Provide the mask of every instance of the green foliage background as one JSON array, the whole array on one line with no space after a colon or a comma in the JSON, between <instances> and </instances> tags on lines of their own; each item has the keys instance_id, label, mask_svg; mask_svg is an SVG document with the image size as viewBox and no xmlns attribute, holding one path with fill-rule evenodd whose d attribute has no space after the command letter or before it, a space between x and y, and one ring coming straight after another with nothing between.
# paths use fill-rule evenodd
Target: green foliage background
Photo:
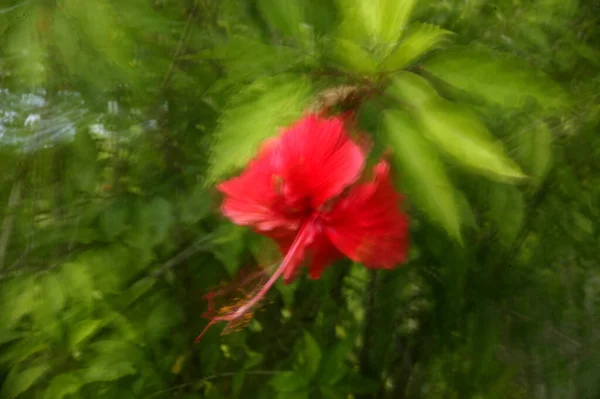
<instances>
[{"instance_id":1,"label":"green foliage background","mask_svg":"<svg viewBox=\"0 0 600 399\"><path fill-rule=\"evenodd\" d=\"M598 1L552 0L420 0L6 0L0 7L0 202L2 206L0 241L0 397L56 399L95 398L327 398L591 398L600 396L600 253L598 225L600 218L600 28ZM270 258L268 242L220 217L214 184L238 171L254 154L260 142L316 104L324 104L339 87L349 85L361 89L360 125L374 137L376 151L389 149L411 219L412 246L409 263L395 270L371 272L347 261L330 268L318 282L303 278L288 287L280 283L247 329L223 337L215 326L198 345L192 342L205 325L203 296L243 268Z\"/></svg>"}]
</instances>

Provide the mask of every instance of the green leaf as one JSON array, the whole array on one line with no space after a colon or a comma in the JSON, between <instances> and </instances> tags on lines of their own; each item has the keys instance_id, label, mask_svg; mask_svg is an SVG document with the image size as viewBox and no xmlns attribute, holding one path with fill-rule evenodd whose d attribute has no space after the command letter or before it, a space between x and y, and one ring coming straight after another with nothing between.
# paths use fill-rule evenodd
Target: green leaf
<instances>
[{"instance_id":1,"label":"green leaf","mask_svg":"<svg viewBox=\"0 0 600 399\"><path fill-rule=\"evenodd\" d=\"M346 375L347 369L344 363L346 358L352 350L353 343L351 337L349 337L339 342L331 349L325 351L320 367L319 376L319 385L333 385Z\"/></svg>"},{"instance_id":2,"label":"green leaf","mask_svg":"<svg viewBox=\"0 0 600 399\"><path fill-rule=\"evenodd\" d=\"M55 315L59 313L65 305L66 301L66 295L65 288L61 279L57 275L56 273L49 273L42 278L41 282L41 286L43 294L43 301L45 312L51 315Z\"/></svg>"},{"instance_id":3,"label":"green leaf","mask_svg":"<svg viewBox=\"0 0 600 399\"><path fill-rule=\"evenodd\" d=\"M468 111L433 94L431 87L423 78L408 72L403 72L395 79L391 91L402 99L408 99L416 98L417 106L411 110L420 124L421 129L428 138L440 148L460 163L486 176L502 181L521 179L525 177L516 163L505 155L502 144L495 139L479 119Z\"/></svg>"},{"instance_id":4,"label":"green leaf","mask_svg":"<svg viewBox=\"0 0 600 399\"><path fill-rule=\"evenodd\" d=\"M506 55L500 53L477 51L464 47L457 47L449 51L444 52L428 60L423 66L428 72L458 88L475 93L488 101L507 107L519 107L525 104L528 97L534 98L541 106L548 108L560 108L568 105L568 96L560 86L542 73L537 71L532 67L522 67L522 61L509 59Z\"/></svg>"},{"instance_id":5,"label":"green leaf","mask_svg":"<svg viewBox=\"0 0 600 399\"><path fill-rule=\"evenodd\" d=\"M60 276L63 281L65 286L69 288L69 294L87 307L91 311L94 299L93 294L95 290L95 284L88 265L80 261L75 262L69 262L64 264L61 269Z\"/></svg>"},{"instance_id":6,"label":"green leaf","mask_svg":"<svg viewBox=\"0 0 600 399\"><path fill-rule=\"evenodd\" d=\"M351 72L368 75L375 73L377 66L373 58L372 54L363 49L357 44L347 40L341 39L337 39L335 50L336 59L345 69Z\"/></svg>"},{"instance_id":7,"label":"green leaf","mask_svg":"<svg viewBox=\"0 0 600 399\"><path fill-rule=\"evenodd\" d=\"M192 193L179 207L181 220L187 224L194 224L208 215L211 209L213 202L213 200L208 190L204 186L203 184L197 184Z\"/></svg>"},{"instance_id":8,"label":"green leaf","mask_svg":"<svg viewBox=\"0 0 600 399\"><path fill-rule=\"evenodd\" d=\"M308 331L304 331L304 337L301 355L303 360L302 364L302 368L306 371L309 378L312 378L316 374L319 369L319 364L321 364L321 349L318 343Z\"/></svg>"},{"instance_id":9,"label":"green leaf","mask_svg":"<svg viewBox=\"0 0 600 399\"><path fill-rule=\"evenodd\" d=\"M126 294L127 300L127 305L128 305L134 302L147 292L154 286L158 279L151 277L144 277L133 284L129 288Z\"/></svg>"},{"instance_id":10,"label":"green leaf","mask_svg":"<svg viewBox=\"0 0 600 399\"><path fill-rule=\"evenodd\" d=\"M439 101L440 97L436 90L430 85L428 81L418 75L408 72L402 72L395 75L392 83L386 92L388 94L394 99L412 109L414 108L418 110L433 102Z\"/></svg>"},{"instance_id":11,"label":"green leaf","mask_svg":"<svg viewBox=\"0 0 600 399\"><path fill-rule=\"evenodd\" d=\"M66 396L73 394L79 391L79 390L83 384L83 382L80 377L75 374L71 373L66 373L64 374L60 374L53 378L51 382L46 390L44 394L44 399L62 399Z\"/></svg>"},{"instance_id":12,"label":"green leaf","mask_svg":"<svg viewBox=\"0 0 600 399\"><path fill-rule=\"evenodd\" d=\"M224 112L215 135L215 143L212 150L207 184L211 184L235 169L245 165L258 151L261 143L266 139L278 134L278 128L284 127L290 124L300 116L308 103L312 90L308 80L288 77L284 79L274 78L268 78L257 81L237 96L232 106Z\"/></svg>"},{"instance_id":13,"label":"green leaf","mask_svg":"<svg viewBox=\"0 0 600 399\"><path fill-rule=\"evenodd\" d=\"M594 232L594 222L586 216L580 212L574 211L572 215L575 226L582 232L586 235L593 236Z\"/></svg>"},{"instance_id":14,"label":"green leaf","mask_svg":"<svg viewBox=\"0 0 600 399\"><path fill-rule=\"evenodd\" d=\"M243 368L246 370L249 370L253 368L259 364L264 360L264 355L258 352L254 352L247 349L246 351L247 357L243 364Z\"/></svg>"},{"instance_id":15,"label":"green leaf","mask_svg":"<svg viewBox=\"0 0 600 399\"><path fill-rule=\"evenodd\" d=\"M13 343L3 351L2 356L0 356L0 363L8 363L15 364L23 362L32 356L42 351L46 350L49 346L45 336L38 338L30 338L26 340L23 339Z\"/></svg>"},{"instance_id":16,"label":"green leaf","mask_svg":"<svg viewBox=\"0 0 600 399\"><path fill-rule=\"evenodd\" d=\"M279 392L288 393L297 391L301 391L306 388L309 384L309 380L307 380L303 374L295 371L285 371L278 374L271 379L269 383L273 388Z\"/></svg>"},{"instance_id":17,"label":"green leaf","mask_svg":"<svg viewBox=\"0 0 600 399\"><path fill-rule=\"evenodd\" d=\"M494 185L492 188L490 202L490 210L493 220L496 222L499 239L506 245L511 245L517 236L521 228L525 214L525 204L522 193L515 186L499 185Z\"/></svg>"},{"instance_id":18,"label":"green leaf","mask_svg":"<svg viewBox=\"0 0 600 399\"><path fill-rule=\"evenodd\" d=\"M517 136L518 154L525 169L531 177L535 188L538 188L544 180L551 166L552 150L552 142L553 140L552 133L545 122L540 122L525 128L517 132Z\"/></svg>"},{"instance_id":19,"label":"green leaf","mask_svg":"<svg viewBox=\"0 0 600 399\"><path fill-rule=\"evenodd\" d=\"M401 1L393 0L343 0L340 7L343 13L343 20L340 29L340 33L342 37L351 38L358 42L370 41L376 45L387 46L391 49L391 45L399 41L406 26L408 24L411 13L416 3L416 0L405 0Z\"/></svg>"},{"instance_id":20,"label":"green leaf","mask_svg":"<svg viewBox=\"0 0 600 399\"><path fill-rule=\"evenodd\" d=\"M1 395L0 396L9 398L10 397L16 397L25 392L31 387L51 369L45 365L37 365L20 371L20 365L15 365L6 378L2 387Z\"/></svg>"},{"instance_id":21,"label":"green leaf","mask_svg":"<svg viewBox=\"0 0 600 399\"><path fill-rule=\"evenodd\" d=\"M397 48L386 58L382 62L379 67L379 71L392 71L399 70L409 65L428 52L438 48L447 41L452 32L445 30L433 25L425 24L417 24L413 25Z\"/></svg>"},{"instance_id":22,"label":"green leaf","mask_svg":"<svg viewBox=\"0 0 600 399\"><path fill-rule=\"evenodd\" d=\"M20 278L16 278L3 284L0 294L0 312L3 322L1 328L7 330L11 330L24 316L33 312L36 308L36 295L38 283L33 275Z\"/></svg>"},{"instance_id":23,"label":"green leaf","mask_svg":"<svg viewBox=\"0 0 600 399\"><path fill-rule=\"evenodd\" d=\"M84 370L82 375L85 383L107 381L113 381L128 375L132 375L137 373L136 369L133 367L132 363L118 359L115 359L114 355L108 353L99 356L91 361L88 367Z\"/></svg>"},{"instance_id":24,"label":"green leaf","mask_svg":"<svg viewBox=\"0 0 600 399\"><path fill-rule=\"evenodd\" d=\"M70 335L70 343L72 352L77 352L82 343L89 339L103 327L104 323L102 320L83 320L76 323Z\"/></svg>"},{"instance_id":25,"label":"green leaf","mask_svg":"<svg viewBox=\"0 0 600 399\"><path fill-rule=\"evenodd\" d=\"M305 331L299 355L300 365L301 369L309 380L315 376L319 368L322 356L321 349L316 341L309 332Z\"/></svg>"},{"instance_id":26,"label":"green leaf","mask_svg":"<svg viewBox=\"0 0 600 399\"><path fill-rule=\"evenodd\" d=\"M301 29L303 24L304 10L299 1L277 0L258 0L258 7L265 19L272 26L284 34L295 38L301 42L303 38Z\"/></svg>"},{"instance_id":27,"label":"green leaf","mask_svg":"<svg viewBox=\"0 0 600 399\"><path fill-rule=\"evenodd\" d=\"M233 278L237 273L241 266L240 259L242 253L245 247L245 236L246 230L239 226L232 224L221 224L218 229L217 236L213 242L213 246L212 250L215 257L221 261L230 277Z\"/></svg>"},{"instance_id":28,"label":"green leaf","mask_svg":"<svg viewBox=\"0 0 600 399\"><path fill-rule=\"evenodd\" d=\"M446 174L444 166L437 154L431 147L429 142L422 136L408 114L398 111L386 111L384 118L384 131L386 142L393 150L393 160L412 201L425 212L427 216L435 222L440 224L449 234L461 241L460 222L460 211L455 196L455 191Z\"/></svg>"},{"instance_id":29,"label":"green leaf","mask_svg":"<svg viewBox=\"0 0 600 399\"><path fill-rule=\"evenodd\" d=\"M288 70L303 62L306 56L300 49L281 45L266 44L252 38L240 37L233 37L225 44L216 48L212 55L224 64L227 69L228 76L227 83L233 84L239 82L256 79L257 76L266 76ZM207 58L207 54L200 54L193 57L202 60Z\"/></svg>"},{"instance_id":30,"label":"green leaf","mask_svg":"<svg viewBox=\"0 0 600 399\"><path fill-rule=\"evenodd\" d=\"M122 200L114 201L105 212L103 212L100 218L100 224L104 234L107 239L112 241L122 233L127 226L128 207L126 202Z\"/></svg>"},{"instance_id":31,"label":"green leaf","mask_svg":"<svg viewBox=\"0 0 600 399\"><path fill-rule=\"evenodd\" d=\"M156 245L166 240L175 221L173 213L173 208L172 204L163 198L157 197L144 207L143 214L144 220L146 221L149 234L152 244Z\"/></svg>"}]
</instances>

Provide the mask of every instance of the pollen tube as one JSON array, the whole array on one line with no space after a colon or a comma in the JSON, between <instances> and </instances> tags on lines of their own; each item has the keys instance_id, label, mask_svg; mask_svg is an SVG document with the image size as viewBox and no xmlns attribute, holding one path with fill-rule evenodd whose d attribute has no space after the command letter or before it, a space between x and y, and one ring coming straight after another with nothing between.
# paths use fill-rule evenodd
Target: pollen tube
<instances>
[{"instance_id":1,"label":"pollen tube","mask_svg":"<svg viewBox=\"0 0 600 399\"><path fill-rule=\"evenodd\" d=\"M302 257L304 249L314 233L314 223L315 217L312 217L302 226L295 239L280 265L274 273L253 297L249 301L238 307L233 308L231 312L216 317L212 319L196 339L195 342L200 340L209 327L218 322L225 321L232 323L239 319L243 319L247 314L252 312L252 308L259 303L281 275L289 268L297 265L298 259Z\"/></svg>"}]
</instances>

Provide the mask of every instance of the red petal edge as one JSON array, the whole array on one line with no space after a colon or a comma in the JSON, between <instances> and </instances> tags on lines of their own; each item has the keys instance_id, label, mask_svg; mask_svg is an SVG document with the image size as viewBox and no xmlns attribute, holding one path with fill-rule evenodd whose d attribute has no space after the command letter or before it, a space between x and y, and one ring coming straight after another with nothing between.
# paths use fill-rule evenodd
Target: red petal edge
<instances>
[{"instance_id":1,"label":"red petal edge","mask_svg":"<svg viewBox=\"0 0 600 399\"><path fill-rule=\"evenodd\" d=\"M408 217L399 208L401 197L394 189L390 180L390 167L386 161L380 161L374 168L374 181L358 185L352 188L347 197L343 199L334 207L329 215L325 231L332 243L349 258L371 268L382 268L389 269L406 260L408 249Z\"/></svg>"}]
</instances>

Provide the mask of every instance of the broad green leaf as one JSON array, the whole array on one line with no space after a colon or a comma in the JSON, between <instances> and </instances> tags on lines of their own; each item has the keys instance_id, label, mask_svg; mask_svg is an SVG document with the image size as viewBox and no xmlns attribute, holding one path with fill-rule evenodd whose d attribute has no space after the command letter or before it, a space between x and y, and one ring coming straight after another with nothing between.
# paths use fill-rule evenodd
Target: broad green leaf
<instances>
[{"instance_id":1,"label":"broad green leaf","mask_svg":"<svg viewBox=\"0 0 600 399\"><path fill-rule=\"evenodd\" d=\"M53 378L49 385L44 394L44 399L62 399L66 396L77 393L83 384L83 382L80 377L73 373L66 373L64 374L60 374Z\"/></svg>"},{"instance_id":2,"label":"broad green leaf","mask_svg":"<svg viewBox=\"0 0 600 399\"><path fill-rule=\"evenodd\" d=\"M53 316L59 313L66 303L66 291L62 281L56 274L51 272L42 278L41 283L43 302L43 307L47 313Z\"/></svg>"},{"instance_id":3,"label":"broad green leaf","mask_svg":"<svg viewBox=\"0 0 600 399\"><path fill-rule=\"evenodd\" d=\"M172 204L163 198L157 197L144 207L143 212L145 222L146 221L150 239L153 244L158 244L162 242L167 238L174 223L173 207Z\"/></svg>"},{"instance_id":4,"label":"broad green leaf","mask_svg":"<svg viewBox=\"0 0 600 399\"><path fill-rule=\"evenodd\" d=\"M367 74L367 75L375 73L377 65L373 59L373 55L363 49L357 43L342 39L338 39L336 43L335 54L338 61L342 64L344 68L351 72L359 74Z\"/></svg>"},{"instance_id":5,"label":"broad green leaf","mask_svg":"<svg viewBox=\"0 0 600 399\"><path fill-rule=\"evenodd\" d=\"M244 165L257 154L261 144L264 140L278 134L278 129L287 126L300 117L304 109L309 102L312 90L310 84L306 80L289 77L285 79L269 78L260 80L254 83L237 97L234 105L224 112L214 136L215 140L211 157L207 183L212 184L225 175Z\"/></svg>"},{"instance_id":6,"label":"broad green leaf","mask_svg":"<svg viewBox=\"0 0 600 399\"><path fill-rule=\"evenodd\" d=\"M304 9L301 1L275 0L258 0L258 7L265 19L272 26L284 34L291 36L302 42L302 28L304 16Z\"/></svg>"},{"instance_id":7,"label":"broad green leaf","mask_svg":"<svg viewBox=\"0 0 600 399\"><path fill-rule=\"evenodd\" d=\"M84 263L80 261L65 263L62 267L60 275L63 281L65 286L69 287L69 295L75 298L77 298L78 304L83 304L91 311L94 299L93 295L95 288L95 284L89 267Z\"/></svg>"},{"instance_id":8,"label":"broad green leaf","mask_svg":"<svg viewBox=\"0 0 600 399\"><path fill-rule=\"evenodd\" d=\"M283 301L285 307L289 308L294 305L295 299L295 292L299 285L300 284L296 281L290 284L287 284L281 280L278 280L275 284L275 288L280 294Z\"/></svg>"},{"instance_id":9,"label":"broad green leaf","mask_svg":"<svg viewBox=\"0 0 600 399\"><path fill-rule=\"evenodd\" d=\"M433 25L425 24L414 24L398 46L388 57L383 60L378 69L381 71L392 71L399 70L409 65L428 52L437 48L447 41L452 32L445 30Z\"/></svg>"},{"instance_id":10,"label":"broad green leaf","mask_svg":"<svg viewBox=\"0 0 600 399\"><path fill-rule=\"evenodd\" d=\"M213 201L209 191L205 188L203 184L197 184L189 197L184 200L179 207L180 215L182 221L187 224L194 224L209 214Z\"/></svg>"},{"instance_id":11,"label":"broad green leaf","mask_svg":"<svg viewBox=\"0 0 600 399\"><path fill-rule=\"evenodd\" d=\"M276 391L285 393L289 393L304 390L309 384L309 382L303 374L295 371L285 371L278 374L271 379L269 383Z\"/></svg>"},{"instance_id":12,"label":"broad green leaf","mask_svg":"<svg viewBox=\"0 0 600 399\"><path fill-rule=\"evenodd\" d=\"M127 361L133 364L140 364L145 360L144 356L136 346L136 344L125 341L120 333L117 333L116 339L96 340L85 347L90 349L99 356L110 354L112 355L114 361Z\"/></svg>"},{"instance_id":13,"label":"broad green leaf","mask_svg":"<svg viewBox=\"0 0 600 399\"><path fill-rule=\"evenodd\" d=\"M243 37L233 37L225 44L216 48L211 55L218 59L225 64L228 74L228 82L236 83L250 79L254 80L258 76L263 76L282 72L290 69L303 61L306 56L300 49L281 45L265 44L255 39ZM200 54L193 57L202 60L207 58L207 54Z\"/></svg>"},{"instance_id":14,"label":"broad green leaf","mask_svg":"<svg viewBox=\"0 0 600 399\"><path fill-rule=\"evenodd\" d=\"M525 169L531 177L536 188L543 182L551 166L552 146L553 137L551 132L546 123L540 121L534 125L526 127L517 132L517 136L518 154Z\"/></svg>"},{"instance_id":15,"label":"broad green leaf","mask_svg":"<svg viewBox=\"0 0 600 399\"><path fill-rule=\"evenodd\" d=\"M100 225L105 236L108 240L112 240L119 236L127 227L128 208L126 202L122 200L117 200L110 205L102 214L100 218Z\"/></svg>"},{"instance_id":16,"label":"broad green leaf","mask_svg":"<svg viewBox=\"0 0 600 399\"><path fill-rule=\"evenodd\" d=\"M132 363L118 359L111 353L107 353L99 356L91 361L87 368L83 370L82 377L86 383L106 381L113 381L128 375L136 374L137 372Z\"/></svg>"},{"instance_id":17,"label":"broad green leaf","mask_svg":"<svg viewBox=\"0 0 600 399\"><path fill-rule=\"evenodd\" d=\"M127 304L130 304L134 302L142 296L147 292L154 286L157 281L157 279L153 277L145 277L135 282L132 286L130 286L126 294L127 298Z\"/></svg>"},{"instance_id":18,"label":"broad green leaf","mask_svg":"<svg viewBox=\"0 0 600 399\"><path fill-rule=\"evenodd\" d=\"M32 356L47 349L49 345L48 344L45 336L38 338L23 339L16 342L12 342L10 346L5 349L0 357L0 363L6 363L15 364L23 362Z\"/></svg>"},{"instance_id":19,"label":"broad green leaf","mask_svg":"<svg viewBox=\"0 0 600 399\"><path fill-rule=\"evenodd\" d=\"M27 277L17 278L4 283L0 292L0 312L3 322L0 328L8 330L12 329L24 316L34 311L36 307L36 295L38 283L32 275Z\"/></svg>"},{"instance_id":20,"label":"broad green leaf","mask_svg":"<svg viewBox=\"0 0 600 399\"><path fill-rule=\"evenodd\" d=\"M477 51L463 47L458 47L452 50L444 52L430 59L423 65L426 70L441 79L461 89L472 92L491 102L508 107L518 107L522 105L531 97L538 101L543 107L552 108L564 107L568 105L568 96L560 86L542 73L537 71L532 67L522 65L522 61L509 59L506 55L489 52Z\"/></svg>"},{"instance_id":21,"label":"broad green leaf","mask_svg":"<svg viewBox=\"0 0 600 399\"><path fill-rule=\"evenodd\" d=\"M525 177L516 163L505 155L502 144L496 140L479 119L469 111L441 98L433 95L430 87L423 78L408 72L404 72L395 79L391 92L403 99L412 99L411 94L416 94L416 106L411 111L419 123L421 131L436 145L460 163L490 177L502 181L520 179Z\"/></svg>"},{"instance_id":22,"label":"broad green leaf","mask_svg":"<svg viewBox=\"0 0 600 399\"><path fill-rule=\"evenodd\" d=\"M344 361L352 351L353 342L351 338L347 336L347 338L339 342L332 348L325 351L323 355L323 359L320 366L320 370L318 374L319 384L322 385L332 385L338 382L344 376L347 371Z\"/></svg>"},{"instance_id":23,"label":"broad green leaf","mask_svg":"<svg viewBox=\"0 0 600 399\"><path fill-rule=\"evenodd\" d=\"M324 35L338 27L337 26L337 14L338 12L336 4L336 0L308 0L306 8L310 12L305 12L305 19L308 24L315 28L316 32L321 35Z\"/></svg>"},{"instance_id":24,"label":"broad green leaf","mask_svg":"<svg viewBox=\"0 0 600 399\"><path fill-rule=\"evenodd\" d=\"M576 211L572 213L572 217L575 225L579 230L585 234L590 236L594 234L594 222L586 216L580 212Z\"/></svg>"},{"instance_id":25,"label":"broad green leaf","mask_svg":"<svg viewBox=\"0 0 600 399\"><path fill-rule=\"evenodd\" d=\"M491 196L489 204L492 218L496 223L498 235L501 241L506 245L511 245L519 232L521 228L525 214L525 204L522 193L516 187L512 186L495 184L491 188Z\"/></svg>"},{"instance_id":26,"label":"broad green leaf","mask_svg":"<svg viewBox=\"0 0 600 399\"><path fill-rule=\"evenodd\" d=\"M312 379L315 375L319 368L322 356L321 350L318 344L311 334L305 331L299 355L300 366L306 376L307 379Z\"/></svg>"},{"instance_id":27,"label":"broad green leaf","mask_svg":"<svg viewBox=\"0 0 600 399\"><path fill-rule=\"evenodd\" d=\"M381 25L377 27L378 34L381 38L382 42L387 43L397 42L400 38L405 30L411 14L418 0L378 0L379 6L379 12L381 15ZM368 0L364 1L366 4L373 4Z\"/></svg>"},{"instance_id":28,"label":"broad green leaf","mask_svg":"<svg viewBox=\"0 0 600 399\"><path fill-rule=\"evenodd\" d=\"M440 100L440 96L427 80L415 74L408 72L403 72L396 74L392 84L387 88L386 95L390 96L400 103L405 105L409 108L419 110L429 104Z\"/></svg>"},{"instance_id":29,"label":"broad green leaf","mask_svg":"<svg viewBox=\"0 0 600 399\"><path fill-rule=\"evenodd\" d=\"M2 386L2 390L0 396L10 398L16 397L27 391L31 387L51 369L45 365L38 365L22 370L20 369L20 365L15 365L6 378Z\"/></svg>"},{"instance_id":30,"label":"broad green leaf","mask_svg":"<svg viewBox=\"0 0 600 399\"><path fill-rule=\"evenodd\" d=\"M352 38L359 42L363 42L369 40L377 45L385 45L389 46L400 40L401 37L409 20L411 13L417 1L415 0L340 0L340 7L343 12L343 20L341 26L341 33L343 37Z\"/></svg>"},{"instance_id":31,"label":"broad green leaf","mask_svg":"<svg viewBox=\"0 0 600 399\"><path fill-rule=\"evenodd\" d=\"M243 364L243 368L246 370L249 370L253 368L259 364L264 360L264 355L261 355L263 354L257 352L253 352L247 349L246 351L247 357Z\"/></svg>"},{"instance_id":32,"label":"broad green leaf","mask_svg":"<svg viewBox=\"0 0 600 399\"><path fill-rule=\"evenodd\" d=\"M90 338L95 334L103 327L104 323L102 320L82 320L75 324L70 335L70 341L71 349L74 353L78 351L82 343L83 343Z\"/></svg>"},{"instance_id":33,"label":"broad green leaf","mask_svg":"<svg viewBox=\"0 0 600 399\"><path fill-rule=\"evenodd\" d=\"M460 210L455 197L455 191L445 172L445 168L437 153L420 133L408 114L398 111L387 111L384 116L384 131L386 143L393 149L393 161L398 169L401 180L406 187L411 201L425 212L427 216L440 225L452 236L461 241L460 222Z\"/></svg>"},{"instance_id":34,"label":"broad green leaf","mask_svg":"<svg viewBox=\"0 0 600 399\"><path fill-rule=\"evenodd\" d=\"M245 241L244 239L246 230L243 228L233 224L221 224L218 229L217 237L213 242L213 253L217 259L221 261L230 277L233 278L237 273L241 266L240 257L245 246Z\"/></svg>"}]
</instances>

